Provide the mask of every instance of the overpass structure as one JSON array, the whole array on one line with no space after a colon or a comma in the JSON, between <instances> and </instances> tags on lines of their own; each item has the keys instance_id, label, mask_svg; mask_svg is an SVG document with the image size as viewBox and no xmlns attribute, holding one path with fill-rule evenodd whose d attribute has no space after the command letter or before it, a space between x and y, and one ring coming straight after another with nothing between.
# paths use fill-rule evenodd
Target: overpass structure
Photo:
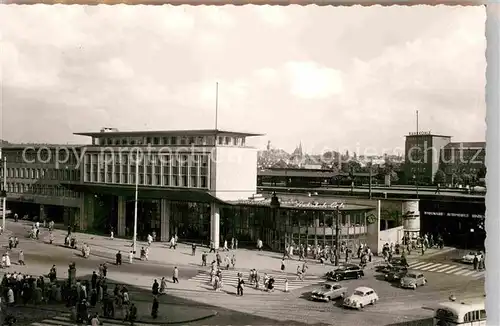
<instances>
[{"instance_id":1,"label":"overpass structure","mask_svg":"<svg viewBox=\"0 0 500 326\"><path fill-rule=\"evenodd\" d=\"M484 228L485 214L485 194L469 194L461 192L443 190L436 194L436 189L419 189L418 194L415 189L404 189L376 188L371 190L371 198L384 200L397 199L418 199L420 212L421 232L425 233L444 234L446 244L464 248L480 247L484 246L485 232ZM259 191L263 193L275 192L279 193L306 194L312 197L346 197L369 198L370 190L366 188L326 188L322 187L313 188L259 187Z\"/></svg>"}]
</instances>

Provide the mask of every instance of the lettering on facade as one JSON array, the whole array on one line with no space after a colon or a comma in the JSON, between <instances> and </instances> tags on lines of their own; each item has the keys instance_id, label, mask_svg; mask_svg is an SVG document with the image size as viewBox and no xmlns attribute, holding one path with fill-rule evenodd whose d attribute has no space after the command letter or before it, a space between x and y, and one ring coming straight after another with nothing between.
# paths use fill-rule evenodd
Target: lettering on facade
<instances>
[{"instance_id":1,"label":"lettering on facade","mask_svg":"<svg viewBox=\"0 0 500 326\"><path fill-rule=\"evenodd\" d=\"M436 216L443 216L441 217L447 216L452 217L471 218L484 219L485 217L484 215L480 214L472 214L460 213L432 212L425 211L424 213L425 215Z\"/></svg>"},{"instance_id":2,"label":"lettering on facade","mask_svg":"<svg viewBox=\"0 0 500 326\"><path fill-rule=\"evenodd\" d=\"M409 134L410 136L425 135L431 135L431 132L429 131L422 131L418 132L410 132Z\"/></svg>"}]
</instances>

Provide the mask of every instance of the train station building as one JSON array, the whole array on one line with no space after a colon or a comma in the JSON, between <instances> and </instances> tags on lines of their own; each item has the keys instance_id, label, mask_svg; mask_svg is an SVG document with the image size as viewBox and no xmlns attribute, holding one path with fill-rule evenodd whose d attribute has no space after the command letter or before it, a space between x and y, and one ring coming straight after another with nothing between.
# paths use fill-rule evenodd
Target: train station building
<instances>
[{"instance_id":1,"label":"train station building","mask_svg":"<svg viewBox=\"0 0 500 326\"><path fill-rule=\"evenodd\" d=\"M384 243L400 241L404 233L417 235L420 230L418 200L379 200L279 194L273 197L257 195L257 149L247 145L247 139L260 134L215 130L148 131L123 132L113 129L103 129L97 132L76 133L81 136L90 137L90 144L77 146L61 145L5 145L2 153L7 159L7 169L0 174L6 174L8 208L20 216L28 215L63 223L79 230L108 233L112 228L117 236L131 237L133 232L136 188L137 194L138 237L143 239L149 234L156 234L156 241L167 241L175 234L180 240L207 244L212 240L217 247L224 241L236 237L241 246L253 246L260 238L269 249L282 250L286 244L333 245L337 238L347 244L368 243L375 253Z\"/></svg>"}]
</instances>

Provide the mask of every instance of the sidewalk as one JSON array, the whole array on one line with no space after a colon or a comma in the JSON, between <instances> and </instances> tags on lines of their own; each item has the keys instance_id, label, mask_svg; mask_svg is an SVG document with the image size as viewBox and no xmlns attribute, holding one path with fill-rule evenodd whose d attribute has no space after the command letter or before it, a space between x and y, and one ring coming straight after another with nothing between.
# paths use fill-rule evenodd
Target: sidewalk
<instances>
[{"instance_id":1,"label":"sidewalk","mask_svg":"<svg viewBox=\"0 0 500 326\"><path fill-rule=\"evenodd\" d=\"M178 244L176 249L169 249L169 242L153 242L149 250L149 258L148 262L139 260L136 253L134 264L154 264L165 265L169 267L178 266L193 268L205 271L210 268L210 264L215 258L215 253L207 254L207 267L201 267L201 253L210 251L203 247L198 247L195 256L191 256L191 246L186 244ZM223 259L227 256L231 258L234 253L236 260L236 270L247 271L254 268L264 272L280 273L282 253L244 249L238 249L227 252L219 251ZM77 246L87 243L91 246L91 255L105 258L114 261L116 253L121 250L124 262L128 261L128 254L131 250L132 240L116 238L112 239L108 237L76 232ZM322 276L335 267L332 263L321 264L316 260L307 258L308 275ZM445 247L444 249L428 249L423 257L416 249L407 259L426 258L453 250L454 248ZM302 266L303 261L299 261L295 255L292 259L285 259L286 273L295 275L297 266ZM67 231L55 229L53 233L57 244L62 244ZM381 262L384 258L377 256L373 256L372 261L366 268L371 268ZM48 241L48 230L42 228L39 241ZM146 247L148 243L137 241L137 251L142 247ZM360 260L356 258L352 258L349 263L359 264ZM345 256L340 256L340 265L345 263ZM24 221L18 224L24 223L25 229L32 226Z\"/></svg>"},{"instance_id":2,"label":"sidewalk","mask_svg":"<svg viewBox=\"0 0 500 326\"><path fill-rule=\"evenodd\" d=\"M154 319L151 317L152 299L150 303L142 301L131 301L136 305L138 313L136 323L157 325L176 324L185 324L203 320L216 316L217 312L209 309L196 307L186 307L179 305L174 305L159 303L158 318ZM25 311L26 314L31 314L35 311L44 311L68 315L71 311L63 305L27 305L25 306L17 306L13 309L17 311ZM105 322L108 321L123 321L123 312L119 309L115 309L115 316L112 318L108 317L102 318ZM90 312L97 312L99 316L103 316L100 305L95 308L90 308Z\"/></svg>"}]
</instances>

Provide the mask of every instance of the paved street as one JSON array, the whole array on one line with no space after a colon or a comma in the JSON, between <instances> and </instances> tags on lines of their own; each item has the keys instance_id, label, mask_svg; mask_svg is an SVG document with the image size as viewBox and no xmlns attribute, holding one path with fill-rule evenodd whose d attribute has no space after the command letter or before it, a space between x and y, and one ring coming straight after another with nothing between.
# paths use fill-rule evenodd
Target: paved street
<instances>
[{"instance_id":1,"label":"paved street","mask_svg":"<svg viewBox=\"0 0 500 326\"><path fill-rule=\"evenodd\" d=\"M205 320L199 325L239 324L232 315L240 312L241 324L273 324L280 323L290 325L296 323L342 325L386 325L431 318L433 311L428 308L445 299L452 293L460 297L482 296L484 292L484 278L469 267L444 258L455 254L449 250L441 254L438 250L430 251L428 256L412 256L409 260L412 268L423 271L428 281L427 285L416 290L405 290L385 281L383 275L375 272L375 266L380 259L365 268L365 278L340 282L351 292L358 286L371 286L379 295L380 301L362 311L347 311L337 303L312 302L309 294L323 281L320 277L335 267L328 265L321 265L312 261L308 262L309 269L304 282L296 281L295 270L303 262L287 261L286 274L279 271L281 254L240 249L234 252L237 258L236 270L222 271L225 284L222 292L214 292L208 283L208 267L201 267L201 249L193 257L189 246L180 246L175 250L171 250L161 243L154 243L150 252L151 261L146 262L137 260L128 265L125 258L122 266L114 266L114 256L117 250L131 245L129 241L118 239L111 240L105 237L77 234L79 242L88 242L92 249L89 259L82 258L79 251L59 246L44 243L47 232L43 229L40 241L22 238L28 225L8 221L7 228L20 238L20 248L14 249L11 256L14 263L20 249L24 250L27 266L13 265L9 270L35 274L46 273L53 263L58 266L58 276L67 277L66 268L69 261L76 261L78 276L89 274L104 262L108 262L110 282L116 282L135 285L137 290L131 290L131 298L143 298L149 305L150 295L140 293L150 291L153 279L158 279L165 275L170 281L173 265L179 266L180 284L169 283L167 289L169 296L161 302L169 305L176 300L185 300L180 304L192 307L209 307L218 312L217 316ZM270 293L245 287L245 293L243 297L236 296L235 277L238 270L242 272L247 280L249 268L258 268L262 276L265 271L277 279L275 292ZM51 325L66 325L64 320L50 316L44 323ZM289 280L289 293L283 292L285 277ZM61 242L62 236L58 234L57 239ZM120 324L115 321L106 325ZM5 234L0 241L5 243Z\"/></svg>"}]
</instances>

